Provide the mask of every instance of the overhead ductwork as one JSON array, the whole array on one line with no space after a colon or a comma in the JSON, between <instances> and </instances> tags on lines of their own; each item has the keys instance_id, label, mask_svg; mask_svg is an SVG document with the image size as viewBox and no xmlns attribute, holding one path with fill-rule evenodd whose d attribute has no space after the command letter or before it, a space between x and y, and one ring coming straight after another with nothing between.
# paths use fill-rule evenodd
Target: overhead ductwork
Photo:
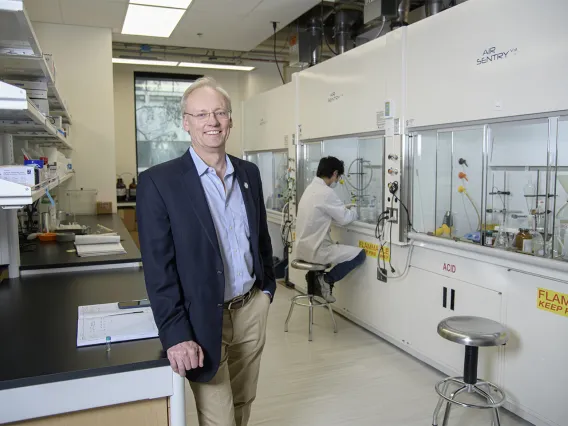
<instances>
[{"instance_id":1,"label":"overhead ductwork","mask_svg":"<svg viewBox=\"0 0 568 426\"><path fill-rule=\"evenodd\" d=\"M334 27L335 39L335 53L341 54L355 47L355 27L358 22L362 21L363 9L360 5L352 4L340 4L335 11L335 23Z\"/></svg>"},{"instance_id":2,"label":"overhead ductwork","mask_svg":"<svg viewBox=\"0 0 568 426\"><path fill-rule=\"evenodd\" d=\"M425 7L426 16L428 17L434 15L443 11L444 7L443 0L426 0Z\"/></svg>"},{"instance_id":3,"label":"overhead ductwork","mask_svg":"<svg viewBox=\"0 0 568 426\"><path fill-rule=\"evenodd\" d=\"M410 12L410 8L411 2L410 0L400 0L397 6L397 14L396 18L391 21L391 29L397 28L399 27L408 25L408 16Z\"/></svg>"},{"instance_id":4,"label":"overhead ductwork","mask_svg":"<svg viewBox=\"0 0 568 426\"><path fill-rule=\"evenodd\" d=\"M313 16L309 18L305 31L300 31L300 43L305 43L306 49L309 53L309 67L317 64L321 56L322 36L322 24L321 17L317 16Z\"/></svg>"}]
</instances>

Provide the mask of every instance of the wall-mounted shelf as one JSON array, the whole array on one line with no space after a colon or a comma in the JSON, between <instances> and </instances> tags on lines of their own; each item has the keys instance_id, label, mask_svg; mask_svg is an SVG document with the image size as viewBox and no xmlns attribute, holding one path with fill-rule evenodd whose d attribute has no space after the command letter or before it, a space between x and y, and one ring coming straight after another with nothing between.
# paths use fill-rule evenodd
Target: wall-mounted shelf
<instances>
[{"instance_id":1,"label":"wall-mounted shelf","mask_svg":"<svg viewBox=\"0 0 568 426\"><path fill-rule=\"evenodd\" d=\"M63 183L73 177L74 173L68 173L67 175L59 177L52 178L32 187L27 186L0 179L0 205L2 208L9 209L21 208L22 206L31 204L45 195L46 190L50 191Z\"/></svg>"},{"instance_id":2,"label":"wall-mounted shelf","mask_svg":"<svg viewBox=\"0 0 568 426\"><path fill-rule=\"evenodd\" d=\"M18 138L25 138L31 142L42 143L57 143L61 148L68 149L72 148L67 139L38 109L26 96L27 91L0 81L0 133L6 133Z\"/></svg>"},{"instance_id":3,"label":"wall-mounted shelf","mask_svg":"<svg viewBox=\"0 0 568 426\"><path fill-rule=\"evenodd\" d=\"M0 0L0 78L23 79L38 79L48 83L48 101L53 115L61 115L65 122L71 123L71 118L65 103L56 85L56 77L48 60L41 50L36 36L21 0Z\"/></svg>"}]
</instances>

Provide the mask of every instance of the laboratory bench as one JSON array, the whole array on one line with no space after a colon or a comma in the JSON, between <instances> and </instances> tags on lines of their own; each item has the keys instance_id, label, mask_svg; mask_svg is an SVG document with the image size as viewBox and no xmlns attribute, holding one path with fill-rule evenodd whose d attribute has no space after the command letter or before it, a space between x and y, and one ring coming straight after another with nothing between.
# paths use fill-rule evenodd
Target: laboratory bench
<instances>
[{"instance_id":1,"label":"laboratory bench","mask_svg":"<svg viewBox=\"0 0 568 426\"><path fill-rule=\"evenodd\" d=\"M87 257L80 257L73 251L75 247L73 242L41 242L37 239L30 241L24 240L20 249L20 268L22 275L47 272L47 270L58 270L62 268L79 268L83 269L102 268L115 268L132 266L137 267L141 260L141 253L131 234L126 227L118 214L111 214L107 215L86 215L76 216L76 223L90 227L92 233L96 232L99 224L116 232L121 238L121 243L127 254Z\"/></svg>"},{"instance_id":2,"label":"laboratory bench","mask_svg":"<svg viewBox=\"0 0 568 426\"><path fill-rule=\"evenodd\" d=\"M142 269L124 269L108 271L70 272L40 276L21 277L0 282L0 338L3 343L0 357L0 424L34 419L33 425L99 424L96 419L107 419L106 424L186 425L183 400L184 380L172 371L158 338L126 342L112 343L109 352L104 345L77 348L78 306L98 304L145 298L146 293Z\"/></svg>"}]
</instances>

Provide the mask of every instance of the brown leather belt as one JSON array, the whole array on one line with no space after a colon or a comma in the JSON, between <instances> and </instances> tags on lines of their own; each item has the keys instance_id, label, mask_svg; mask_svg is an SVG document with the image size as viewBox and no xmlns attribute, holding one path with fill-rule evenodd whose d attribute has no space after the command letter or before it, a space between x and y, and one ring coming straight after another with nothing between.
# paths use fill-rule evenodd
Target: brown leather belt
<instances>
[{"instance_id":1,"label":"brown leather belt","mask_svg":"<svg viewBox=\"0 0 568 426\"><path fill-rule=\"evenodd\" d=\"M224 302L224 309L232 310L236 310L241 308L247 304L254 294L255 290L254 286L253 289L243 295L235 297L235 298L227 302Z\"/></svg>"}]
</instances>

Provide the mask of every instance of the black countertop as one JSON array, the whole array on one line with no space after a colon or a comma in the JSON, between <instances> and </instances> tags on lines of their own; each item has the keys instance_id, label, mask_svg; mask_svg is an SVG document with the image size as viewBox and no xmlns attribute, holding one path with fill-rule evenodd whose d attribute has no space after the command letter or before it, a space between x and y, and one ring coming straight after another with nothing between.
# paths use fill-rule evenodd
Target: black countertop
<instances>
[{"instance_id":1,"label":"black countertop","mask_svg":"<svg viewBox=\"0 0 568 426\"><path fill-rule=\"evenodd\" d=\"M142 269L84 272L71 272L6 280L0 284L0 360L0 390L59 381L165 366L169 364L158 338L137 341L112 343L110 354L106 352L106 345L76 348L78 306L115 302L123 300L141 299L147 297Z\"/></svg>"},{"instance_id":2,"label":"black countertop","mask_svg":"<svg viewBox=\"0 0 568 426\"><path fill-rule=\"evenodd\" d=\"M76 222L81 225L90 226L93 233L97 230L97 223L111 229L119 234L121 238L121 243L127 253L118 255L101 256L80 258L74 251L70 253L66 251L75 249L74 242L68 242L63 243L55 242L51 242L43 243L38 240L28 241L23 242L27 246L20 249L20 270L26 270L71 267L136 262L141 262L141 253L123 223L121 218L116 214L110 215L92 215L76 216Z\"/></svg>"}]
</instances>

